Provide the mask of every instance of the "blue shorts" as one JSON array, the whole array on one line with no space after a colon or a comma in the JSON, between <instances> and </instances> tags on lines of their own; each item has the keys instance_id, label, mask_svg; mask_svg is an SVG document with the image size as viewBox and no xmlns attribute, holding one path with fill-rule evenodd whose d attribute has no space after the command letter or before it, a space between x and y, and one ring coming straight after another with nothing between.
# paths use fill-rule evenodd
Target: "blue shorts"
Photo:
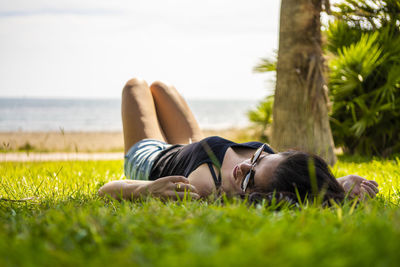
<instances>
[{"instance_id":1,"label":"blue shorts","mask_svg":"<svg viewBox=\"0 0 400 267\"><path fill-rule=\"evenodd\" d=\"M145 139L140 141L133 145L125 156L124 167L124 171L126 178L134 180L148 180L150 175L151 169L157 156L164 150L170 147L171 145L164 142L157 140L149 139Z\"/></svg>"}]
</instances>

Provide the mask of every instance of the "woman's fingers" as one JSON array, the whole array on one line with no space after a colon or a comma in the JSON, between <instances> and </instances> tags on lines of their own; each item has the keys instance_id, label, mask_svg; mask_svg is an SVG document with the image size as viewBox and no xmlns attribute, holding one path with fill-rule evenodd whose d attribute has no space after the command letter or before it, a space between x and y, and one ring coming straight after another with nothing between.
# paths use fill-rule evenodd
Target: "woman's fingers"
<instances>
[{"instance_id":1,"label":"woman's fingers","mask_svg":"<svg viewBox=\"0 0 400 267\"><path fill-rule=\"evenodd\" d=\"M375 186L376 187L378 187L379 186L377 182L373 180L369 180L365 181Z\"/></svg>"},{"instance_id":2,"label":"woman's fingers","mask_svg":"<svg viewBox=\"0 0 400 267\"><path fill-rule=\"evenodd\" d=\"M199 199L200 197L197 193L186 191L188 192L184 192L170 191L166 196L167 199L172 199L176 200L179 199L184 199L186 197L191 197L193 199Z\"/></svg>"},{"instance_id":3,"label":"woman's fingers","mask_svg":"<svg viewBox=\"0 0 400 267\"><path fill-rule=\"evenodd\" d=\"M184 183L175 183L174 186L174 190L177 191L182 192L187 191L196 192L197 194L197 190L193 185Z\"/></svg>"},{"instance_id":4,"label":"woman's fingers","mask_svg":"<svg viewBox=\"0 0 400 267\"><path fill-rule=\"evenodd\" d=\"M191 192L176 192L178 195L180 199L184 199L186 195L186 197L190 197L189 196L193 199L199 199L200 197L197 193Z\"/></svg>"},{"instance_id":5,"label":"woman's fingers","mask_svg":"<svg viewBox=\"0 0 400 267\"><path fill-rule=\"evenodd\" d=\"M189 182L189 181L186 177L182 176L169 176L161 178L160 178L155 181L160 180L162 180L160 179L174 183L180 183L178 182L188 184Z\"/></svg>"},{"instance_id":6,"label":"woman's fingers","mask_svg":"<svg viewBox=\"0 0 400 267\"><path fill-rule=\"evenodd\" d=\"M374 198L376 195L375 191L371 189L368 185L364 184L361 184L362 189L364 189L364 191L368 193L368 195L372 198Z\"/></svg>"},{"instance_id":7,"label":"woman's fingers","mask_svg":"<svg viewBox=\"0 0 400 267\"><path fill-rule=\"evenodd\" d=\"M183 183L187 184L189 183L189 179L184 176L168 176L164 178L168 178L169 181L175 183Z\"/></svg>"},{"instance_id":8,"label":"woman's fingers","mask_svg":"<svg viewBox=\"0 0 400 267\"><path fill-rule=\"evenodd\" d=\"M375 193L378 193L379 191L378 187L377 189L377 184L376 182L374 183L371 182L375 182L370 180L368 181L363 181L362 185L363 184L364 184L371 188Z\"/></svg>"}]
</instances>

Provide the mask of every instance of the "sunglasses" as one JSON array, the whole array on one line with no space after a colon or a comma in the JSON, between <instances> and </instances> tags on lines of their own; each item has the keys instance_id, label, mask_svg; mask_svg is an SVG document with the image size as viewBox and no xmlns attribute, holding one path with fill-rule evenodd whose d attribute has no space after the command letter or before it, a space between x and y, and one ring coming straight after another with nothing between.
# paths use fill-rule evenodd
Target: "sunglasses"
<instances>
[{"instance_id":1,"label":"sunglasses","mask_svg":"<svg viewBox=\"0 0 400 267\"><path fill-rule=\"evenodd\" d=\"M244 179L241 184L241 188L244 193L247 189L250 181L254 182L255 171L254 168L256 166L257 162L259 159L266 146L266 144L263 144L263 145L259 147L253 155L250 161L251 162L251 166L250 171L249 171Z\"/></svg>"}]
</instances>

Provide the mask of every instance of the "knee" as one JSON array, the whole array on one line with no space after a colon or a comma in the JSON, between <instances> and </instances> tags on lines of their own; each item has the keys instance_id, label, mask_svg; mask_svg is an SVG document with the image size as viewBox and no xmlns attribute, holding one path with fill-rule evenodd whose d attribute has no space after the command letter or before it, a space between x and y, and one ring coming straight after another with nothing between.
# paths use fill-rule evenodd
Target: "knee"
<instances>
[{"instance_id":1,"label":"knee","mask_svg":"<svg viewBox=\"0 0 400 267\"><path fill-rule=\"evenodd\" d=\"M156 94L168 94L168 93L170 90L171 85L166 82L158 81L156 81L151 84L150 89L153 95Z\"/></svg>"},{"instance_id":2,"label":"knee","mask_svg":"<svg viewBox=\"0 0 400 267\"><path fill-rule=\"evenodd\" d=\"M134 88L144 88L148 89L148 86L145 80L140 78L131 78L133 79L128 80L125 85L122 91L122 93L123 95L127 93L131 93L131 90Z\"/></svg>"},{"instance_id":3,"label":"knee","mask_svg":"<svg viewBox=\"0 0 400 267\"><path fill-rule=\"evenodd\" d=\"M144 85L148 86L147 85L146 81L144 79L135 77L131 79L126 82L125 87L130 87L140 85L138 86Z\"/></svg>"}]
</instances>

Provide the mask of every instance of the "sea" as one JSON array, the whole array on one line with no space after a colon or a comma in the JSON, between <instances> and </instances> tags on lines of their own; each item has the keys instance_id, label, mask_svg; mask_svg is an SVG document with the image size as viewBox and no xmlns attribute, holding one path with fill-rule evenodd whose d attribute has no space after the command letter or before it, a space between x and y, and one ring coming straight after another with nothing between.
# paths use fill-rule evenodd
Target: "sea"
<instances>
[{"instance_id":1,"label":"sea","mask_svg":"<svg viewBox=\"0 0 400 267\"><path fill-rule=\"evenodd\" d=\"M120 99L50 99L28 98L0 98L0 132L12 132L16 131L29 132L60 131L77 131L81 132L102 131L109 132L122 131L122 126L120 108ZM246 113L257 105L258 100L195 100L187 100L187 101L199 124L202 129L213 129L217 130L221 129L246 127L250 124Z\"/></svg>"}]
</instances>

